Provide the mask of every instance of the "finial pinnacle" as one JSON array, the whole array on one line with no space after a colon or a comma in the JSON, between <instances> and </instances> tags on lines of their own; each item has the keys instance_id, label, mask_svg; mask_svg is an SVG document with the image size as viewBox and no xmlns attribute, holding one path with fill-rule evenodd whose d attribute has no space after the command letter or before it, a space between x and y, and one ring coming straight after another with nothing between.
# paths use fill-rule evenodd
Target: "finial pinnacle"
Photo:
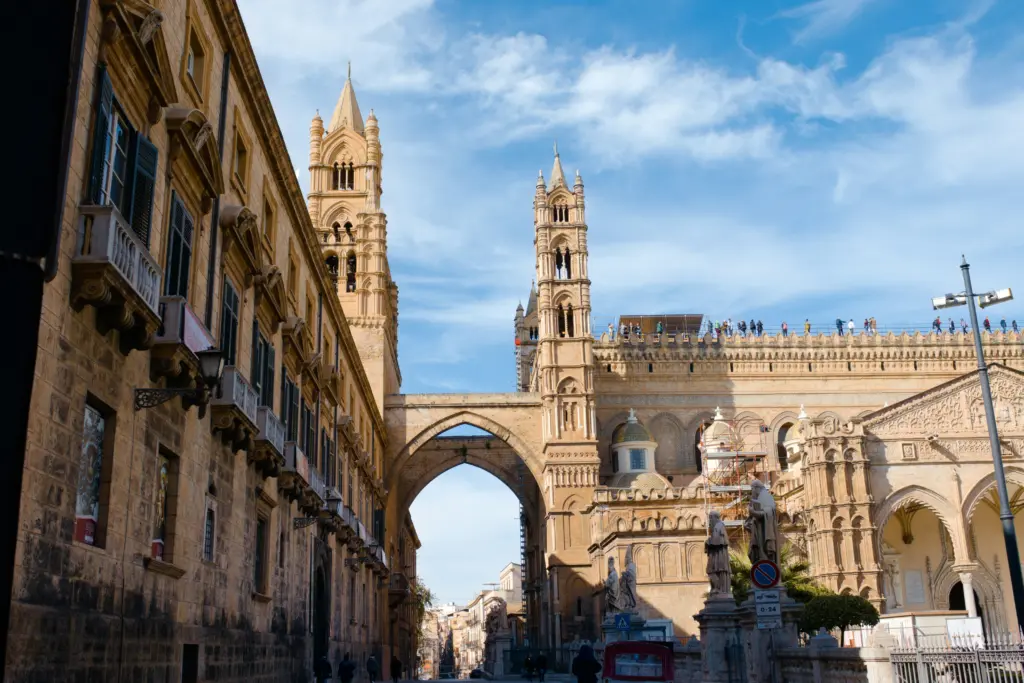
<instances>
[{"instance_id":1,"label":"finial pinnacle","mask_svg":"<svg viewBox=\"0 0 1024 683\"><path fill-rule=\"evenodd\" d=\"M556 140L555 138L553 146L554 154L557 158L559 156L557 144L557 139Z\"/></svg>"},{"instance_id":2,"label":"finial pinnacle","mask_svg":"<svg viewBox=\"0 0 1024 683\"><path fill-rule=\"evenodd\" d=\"M351 61L349 60L347 64L347 79L351 81Z\"/></svg>"}]
</instances>

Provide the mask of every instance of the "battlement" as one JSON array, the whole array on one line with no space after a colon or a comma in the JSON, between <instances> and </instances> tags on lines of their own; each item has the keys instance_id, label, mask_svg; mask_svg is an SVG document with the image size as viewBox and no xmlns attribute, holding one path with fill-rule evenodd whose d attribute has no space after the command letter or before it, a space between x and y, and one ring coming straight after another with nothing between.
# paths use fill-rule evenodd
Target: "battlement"
<instances>
[{"instance_id":1,"label":"battlement","mask_svg":"<svg viewBox=\"0 0 1024 683\"><path fill-rule=\"evenodd\" d=\"M869 334L768 334L757 336L667 335L617 336L613 341L606 332L595 338L593 349L595 359L599 362L642 360L754 360L797 360L894 359L899 360L920 358L935 359L974 359L974 334L924 333L916 331L873 335ZM980 333L987 360L1003 360L1024 359L1024 333L994 331Z\"/></svg>"}]
</instances>

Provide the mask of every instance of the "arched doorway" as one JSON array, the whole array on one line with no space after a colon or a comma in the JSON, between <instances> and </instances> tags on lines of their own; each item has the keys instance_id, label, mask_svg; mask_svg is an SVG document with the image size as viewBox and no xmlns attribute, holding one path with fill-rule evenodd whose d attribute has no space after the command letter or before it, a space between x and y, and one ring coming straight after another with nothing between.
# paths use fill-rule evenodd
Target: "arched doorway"
<instances>
[{"instance_id":1,"label":"arched doorway","mask_svg":"<svg viewBox=\"0 0 1024 683\"><path fill-rule=\"evenodd\" d=\"M949 610L954 611L958 610L967 611L964 587L962 582L958 581L951 587L949 595ZM981 623L985 625L985 619L983 611L982 602L977 592L973 590L974 598L978 617L981 618Z\"/></svg>"},{"instance_id":2,"label":"arched doorway","mask_svg":"<svg viewBox=\"0 0 1024 683\"><path fill-rule=\"evenodd\" d=\"M319 661L321 657L329 656L329 645L328 641L329 635L329 610L325 572L321 566L316 571L315 575L313 597L313 628L314 662Z\"/></svg>"}]
</instances>

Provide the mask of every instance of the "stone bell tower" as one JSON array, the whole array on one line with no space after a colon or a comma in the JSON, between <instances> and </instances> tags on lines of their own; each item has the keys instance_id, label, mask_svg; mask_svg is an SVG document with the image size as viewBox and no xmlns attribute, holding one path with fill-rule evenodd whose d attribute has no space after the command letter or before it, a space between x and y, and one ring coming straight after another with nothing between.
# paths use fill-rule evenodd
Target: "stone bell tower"
<instances>
[{"instance_id":1,"label":"stone bell tower","mask_svg":"<svg viewBox=\"0 0 1024 683\"><path fill-rule=\"evenodd\" d=\"M547 579L545 599L549 601L554 645L569 637L577 605L591 602L591 588L600 581L588 555L590 525L585 516L598 481L599 465L594 388L593 345L584 186L578 171L573 186L567 184L556 145L554 163L549 184L539 174L534 199L537 299L539 322L536 357L537 387L541 397L544 470L544 495L548 505L547 526Z\"/></svg>"},{"instance_id":2,"label":"stone bell tower","mask_svg":"<svg viewBox=\"0 0 1024 683\"><path fill-rule=\"evenodd\" d=\"M372 110L364 123L352 84L350 65L348 75L326 130L318 112L313 118L310 130L310 187L308 207L328 269L335 281L338 294L379 408L383 411L384 396L399 392L401 380L397 357L398 289L391 277L387 256L387 219L380 207L382 159L378 122Z\"/></svg>"}]
</instances>

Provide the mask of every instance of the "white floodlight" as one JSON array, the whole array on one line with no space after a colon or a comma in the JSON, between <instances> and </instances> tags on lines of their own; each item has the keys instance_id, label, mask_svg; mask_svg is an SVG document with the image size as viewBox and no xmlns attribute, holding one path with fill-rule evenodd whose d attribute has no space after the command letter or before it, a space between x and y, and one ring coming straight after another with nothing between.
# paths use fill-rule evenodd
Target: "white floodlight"
<instances>
[{"instance_id":1,"label":"white floodlight","mask_svg":"<svg viewBox=\"0 0 1024 683\"><path fill-rule=\"evenodd\" d=\"M944 296L932 298L933 309L937 310L965 305L966 303L966 296L962 294L956 294L956 295L947 293Z\"/></svg>"},{"instance_id":2,"label":"white floodlight","mask_svg":"<svg viewBox=\"0 0 1024 683\"><path fill-rule=\"evenodd\" d=\"M1010 288L1006 288L979 295L979 307L983 308L1008 301L1013 299L1012 291Z\"/></svg>"}]
</instances>

